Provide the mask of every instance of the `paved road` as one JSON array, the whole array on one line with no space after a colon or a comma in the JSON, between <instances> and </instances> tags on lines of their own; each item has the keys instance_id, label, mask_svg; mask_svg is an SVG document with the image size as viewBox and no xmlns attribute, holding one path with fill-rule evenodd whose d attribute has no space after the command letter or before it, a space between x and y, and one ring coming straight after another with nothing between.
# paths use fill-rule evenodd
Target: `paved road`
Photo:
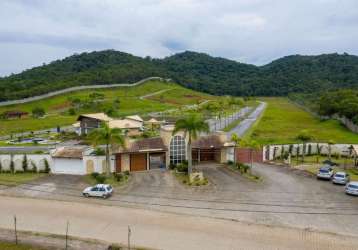
<instances>
[{"instance_id":1,"label":"paved road","mask_svg":"<svg viewBox=\"0 0 358 250\"><path fill-rule=\"evenodd\" d=\"M249 113L252 109L251 107L244 107L239 111L232 115L227 117L223 117L222 119L211 119L207 120L211 132L220 131L222 130L232 122L234 121L242 118Z\"/></svg>"},{"instance_id":2,"label":"paved road","mask_svg":"<svg viewBox=\"0 0 358 250\"><path fill-rule=\"evenodd\" d=\"M150 77L134 83L110 84L112 85L93 85L81 86L73 87L56 91L41 95L22 99L18 100L15 100L0 102L0 106L6 106L10 105L26 103L38 100L44 99L58 95L62 94L81 90L92 89L102 89L106 88L125 87L133 87L144 83L148 81L155 80L164 80L163 78L159 77Z\"/></svg>"},{"instance_id":3,"label":"paved road","mask_svg":"<svg viewBox=\"0 0 358 250\"><path fill-rule=\"evenodd\" d=\"M262 102L261 102L259 106L245 119L236 127L228 133L228 138L231 138L231 136L234 132L235 133L240 137L242 137L249 129L255 122L260 116L265 109L267 105L266 103Z\"/></svg>"},{"instance_id":4,"label":"paved road","mask_svg":"<svg viewBox=\"0 0 358 250\"><path fill-rule=\"evenodd\" d=\"M168 171L162 172L158 170L133 174L132 179L128 185L116 190L114 196L107 200L95 199L86 199L81 196L81 192L86 185L81 179L71 179L64 176L50 176L36 182L0 191L0 194L62 200L116 206L125 206L183 214L242 221L254 223L302 228L310 228L320 231L353 235L358 236L358 219L358 198L345 195L343 187L334 185L326 181L318 181L314 178L306 176L300 172L281 167L276 167L268 165L255 165L253 171L263 177L263 182L258 183L247 179L225 167L215 164L204 164L199 167L209 179L210 185L202 187L190 187L182 185Z\"/></svg>"},{"instance_id":5,"label":"paved road","mask_svg":"<svg viewBox=\"0 0 358 250\"><path fill-rule=\"evenodd\" d=\"M204 249L208 250L233 249L284 249L299 250L303 249L328 250L338 249L342 250L349 249L355 249L358 245L358 239L354 237L344 237L331 234L318 233L305 230L300 230L275 227L270 227L231 221L194 216L173 214L139 209L65 202L19 198L1 197L0 210L0 228L13 229L13 215L16 214L19 230L42 232L64 235L67 221L69 221L69 234L78 237L96 239L125 244L127 240L127 227L131 225L131 245L142 246L160 249Z\"/></svg>"}]
</instances>

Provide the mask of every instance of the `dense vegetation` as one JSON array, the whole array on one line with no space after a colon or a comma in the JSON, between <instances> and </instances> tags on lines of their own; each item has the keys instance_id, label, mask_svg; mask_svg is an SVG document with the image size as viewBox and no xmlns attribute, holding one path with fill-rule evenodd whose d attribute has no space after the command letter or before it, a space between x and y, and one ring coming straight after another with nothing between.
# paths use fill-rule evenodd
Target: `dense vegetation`
<instances>
[{"instance_id":1,"label":"dense vegetation","mask_svg":"<svg viewBox=\"0 0 358 250\"><path fill-rule=\"evenodd\" d=\"M292 100L301 104L322 117L331 117L337 115L341 117L345 117L351 120L358 125L358 90L350 89L339 89L341 90L330 91L326 91L318 93L308 94L291 94L290 97Z\"/></svg>"},{"instance_id":2,"label":"dense vegetation","mask_svg":"<svg viewBox=\"0 0 358 250\"><path fill-rule=\"evenodd\" d=\"M188 52L181 53L162 59L143 58L112 50L96 52L77 54L64 59L55 61L49 64L34 68L15 75L0 78L0 101L28 97L45 93L69 87L83 85L126 83L132 83L150 76L159 76L172 79L180 84L193 89L214 94L228 94L246 96L282 96L292 92L310 92L323 89L358 88L358 57L346 54L331 54L316 56L301 56L297 55L285 57L261 67L240 63L222 58L216 58L202 53Z\"/></svg>"}]
</instances>

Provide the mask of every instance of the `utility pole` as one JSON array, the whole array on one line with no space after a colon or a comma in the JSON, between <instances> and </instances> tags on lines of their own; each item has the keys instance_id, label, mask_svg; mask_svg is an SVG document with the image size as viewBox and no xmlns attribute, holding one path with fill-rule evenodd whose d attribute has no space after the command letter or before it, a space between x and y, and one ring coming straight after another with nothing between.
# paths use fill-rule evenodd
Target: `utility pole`
<instances>
[{"instance_id":1,"label":"utility pole","mask_svg":"<svg viewBox=\"0 0 358 250\"><path fill-rule=\"evenodd\" d=\"M128 250L130 250L131 249L130 244L131 230L130 226L128 224Z\"/></svg>"},{"instance_id":2,"label":"utility pole","mask_svg":"<svg viewBox=\"0 0 358 250\"><path fill-rule=\"evenodd\" d=\"M16 214L14 217L14 221L15 235L15 244L17 245L18 244L17 229L17 223Z\"/></svg>"},{"instance_id":3,"label":"utility pole","mask_svg":"<svg viewBox=\"0 0 358 250\"><path fill-rule=\"evenodd\" d=\"M67 221L66 229L65 242L65 249L68 250L68 236L69 222Z\"/></svg>"}]
</instances>

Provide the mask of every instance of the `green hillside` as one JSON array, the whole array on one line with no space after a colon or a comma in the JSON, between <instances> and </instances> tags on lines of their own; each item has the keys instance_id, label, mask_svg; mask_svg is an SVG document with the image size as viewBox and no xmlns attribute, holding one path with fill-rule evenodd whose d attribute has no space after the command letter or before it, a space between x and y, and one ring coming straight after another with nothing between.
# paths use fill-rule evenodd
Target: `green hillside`
<instances>
[{"instance_id":1,"label":"green hillside","mask_svg":"<svg viewBox=\"0 0 358 250\"><path fill-rule=\"evenodd\" d=\"M247 136L263 144L276 144L295 143L299 142L296 138L299 133L303 130L307 130L310 135L314 137L314 141L325 142L332 140L338 143L358 143L358 134L355 134L347 129L336 120L330 120L322 121L292 103L286 98L260 98L268 104L267 108L261 118Z\"/></svg>"},{"instance_id":2,"label":"green hillside","mask_svg":"<svg viewBox=\"0 0 358 250\"><path fill-rule=\"evenodd\" d=\"M64 59L55 61L47 65L38 67L0 79L0 101L24 98L42 94L70 87L83 85L132 83L147 77L156 76L172 79L181 85L192 89L217 95L226 94L245 96L284 96L292 92L310 92L324 89L353 88L358 88L358 57L346 54L331 54L315 56L303 56L297 55L284 57L261 67L240 63L222 58L212 57L206 54L193 52L184 52L162 59L143 58L112 50L105 51L77 54Z\"/></svg>"},{"instance_id":3,"label":"green hillside","mask_svg":"<svg viewBox=\"0 0 358 250\"><path fill-rule=\"evenodd\" d=\"M33 109L38 107L44 109L46 113L45 118L35 118L30 115L21 119L0 120L0 135L8 134L17 132L30 131L51 128L58 126L69 125L75 122L78 115L84 113L106 112L113 117L119 117L132 114L144 114L154 111L161 111L178 107L185 105L196 104L207 100L220 99L220 97L216 97L206 94L194 91L173 83L166 83L159 81L152 81L133 87L124 87L105 89L88 90L69 93L41 100L23 104L0 107L0 114L9 111L23 111L31 113ZM153 93L154 95L144 99L139 97ZM158 91L164 91L157 94Z\"/></svg>"}]
</instances>

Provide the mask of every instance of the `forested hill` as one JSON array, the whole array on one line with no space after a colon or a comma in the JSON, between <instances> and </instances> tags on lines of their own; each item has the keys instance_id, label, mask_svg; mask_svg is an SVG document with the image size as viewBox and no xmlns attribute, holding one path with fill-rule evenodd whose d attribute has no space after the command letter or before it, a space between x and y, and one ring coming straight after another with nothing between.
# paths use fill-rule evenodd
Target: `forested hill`
<instances>
[{"instance_id":1,"label":"forested hill","mask_svg":"<svg viewBox=\"0 0 358 250\"><path fill-rule=\"evenodd\" d=\"M252 95L262 95L267 96L286 95L292 92L310 92L325 89L335 89L345 87L358 88L358 57L346 54L331 54L315 56L305 56L295 55L282 58L260 67L221 58L212 57L206 54L193 52L184 52L162 59L143 58L112 50L78 54L66 58L7 77L0 78L0 101L23 98L42 94L52 91L75 86L83 85L132 83L147 77L156 76L172 79L178 83L194 89L215 94Z\"/></svg>"}]
</instances>

